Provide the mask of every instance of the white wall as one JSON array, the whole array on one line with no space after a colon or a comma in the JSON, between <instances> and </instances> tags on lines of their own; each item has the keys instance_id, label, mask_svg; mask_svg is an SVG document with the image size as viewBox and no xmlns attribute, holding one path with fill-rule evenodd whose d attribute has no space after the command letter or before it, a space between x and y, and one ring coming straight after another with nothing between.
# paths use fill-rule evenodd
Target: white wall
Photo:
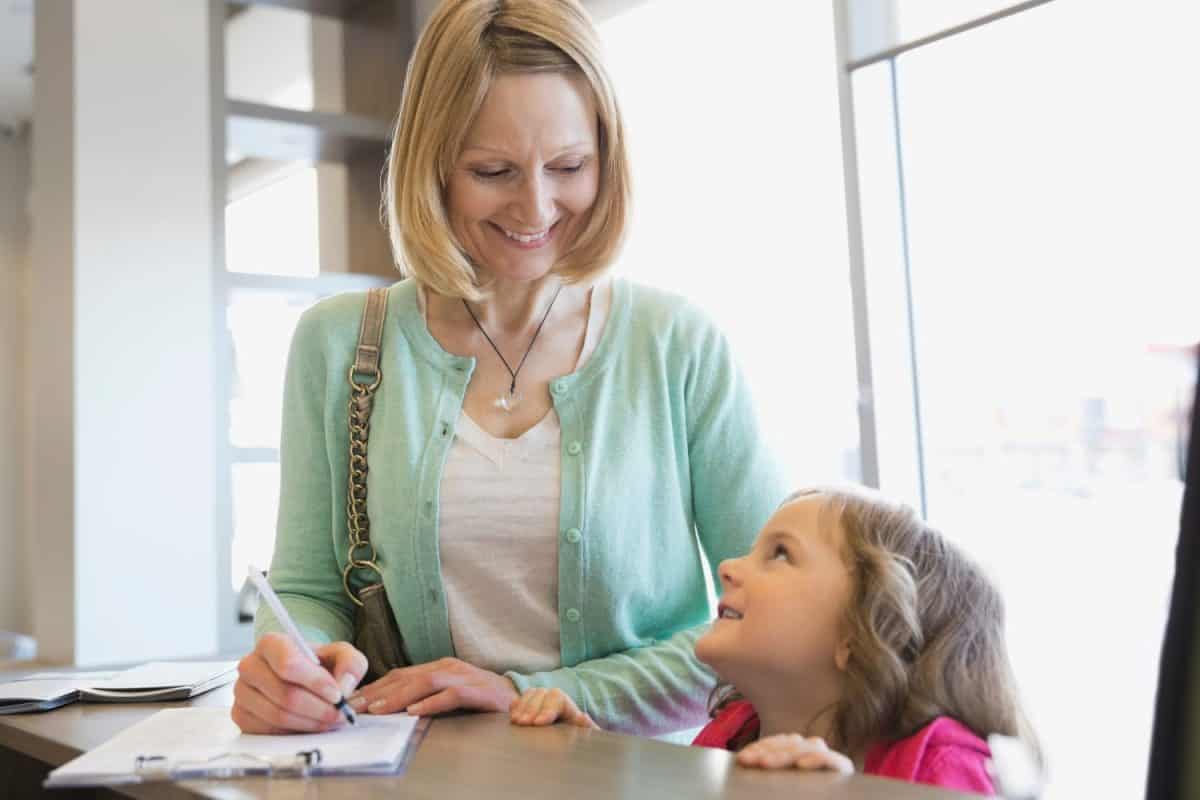
<instances>
[{"instance_id":1,"label":"white wall","mask_svg":"<svg viewBox=\"0 0 1200 800\"><path fill-rule=\"evenodd\" d=\"M63 0L39 4L35 22L38 59L33 132L34 221L31 277L30 358L41 367L32 375L38 399L32 406L32 511L37 522L38 578L31 587L35 635L46 658L85 665L215 652L217 644L216 554L213 535L214 479L214 189L210 94L210 3L161 3L156 0Z\"/></svg>"},{"instance_id":2,"label":"white wall","mask_svg":"<svg viewBox=\"0 0 1200 800\"><path fill-rule=\"evenodd\" d=\"M28 587L26 563L27 459L27 383L21 378L28 373L25 356L27 322L26 305L28 274L27 250L29 234L28 203L30 151L28 134L24 133L8 134L0 132L0 375L6 376L0 383L0 631L33 632L27 595Z\"/></svg>"}]
</instances>

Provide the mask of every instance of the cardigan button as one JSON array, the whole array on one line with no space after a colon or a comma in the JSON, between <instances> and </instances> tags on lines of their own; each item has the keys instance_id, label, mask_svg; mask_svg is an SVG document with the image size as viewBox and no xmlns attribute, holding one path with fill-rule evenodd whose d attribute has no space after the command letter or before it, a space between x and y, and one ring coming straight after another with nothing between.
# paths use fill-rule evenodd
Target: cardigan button
<instances>
[{"instance_id":1,"label":"cardigan button","mask_svg":"<svg viewBox=\"0 0 1200 800\"><path fill-rule=\"evenodd\" d=\"M553 381L550 387L551 393L556 396L561 396L566 392L567 388L566 381L560 378Z\"/></svg>"},{"instance_id":2,"label":"cardigan button","mask_svg":"<svg viewBox=\"0 0 1200 800\"><path fill-rule=\"evenodd\" d=\"M569 543L574 544L578 543L581 539L582 535L580 529L573 527L566 530L565 537Z\"/></svg>"},{"instance_id":3,"label":"cardigan button","mask_svg":"<svg viewBox=\"0 0 1200 800\"><path fill-rule=\"evenodd\" d=\"M574 623L580 622L581 617L580 612L574 608L568 608L565 614L567 621Z\"/></svg>"},{"instance_id":4,"label":"cardigan button","mask_svg":"<svg viewBox=\"0 0 1200 800\"><path fill-rule=\"evenodd\" d=\"M573 441L568 444L567 449L568 454L573 456L581 454L582 449L582 445L577 441Z\"/></svg>"}]
</instances>

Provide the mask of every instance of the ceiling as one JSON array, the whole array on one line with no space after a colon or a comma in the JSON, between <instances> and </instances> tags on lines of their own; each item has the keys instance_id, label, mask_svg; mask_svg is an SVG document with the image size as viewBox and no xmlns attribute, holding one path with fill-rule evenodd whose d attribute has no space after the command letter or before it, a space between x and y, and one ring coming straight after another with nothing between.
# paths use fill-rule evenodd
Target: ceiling
<instances>
[{"instance_id":1,"label":"ceiling","mask_svg":"<svg viewBox=\"0 0 1200 800\"><path fill-rule=\"evenodd\" d=\"M0 0L0 128L14 127L32 117L33 91L32 67L34 34L33 25L33 10L34 0Z\"/></svg>"}]
</instances>

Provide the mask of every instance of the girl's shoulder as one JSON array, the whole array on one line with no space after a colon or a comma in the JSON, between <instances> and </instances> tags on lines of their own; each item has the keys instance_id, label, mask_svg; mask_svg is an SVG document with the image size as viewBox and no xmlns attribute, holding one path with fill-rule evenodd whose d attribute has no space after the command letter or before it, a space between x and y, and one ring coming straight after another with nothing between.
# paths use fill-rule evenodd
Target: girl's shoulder
<instances>
[{"instance_id":1,"label":"girl's shoulder","mask_svg":"<svg viewBox=\"0 0 1200 800\"><path fill-rule=\"evenodd\" d=\"M973 731L952 717L942 716L931 721L910 736L898 740L877 743L867 752L864 764L864 773L942 787L993 794L995 790L986 766L991 754L987 743Z\"/></svg>"}]
</instances>

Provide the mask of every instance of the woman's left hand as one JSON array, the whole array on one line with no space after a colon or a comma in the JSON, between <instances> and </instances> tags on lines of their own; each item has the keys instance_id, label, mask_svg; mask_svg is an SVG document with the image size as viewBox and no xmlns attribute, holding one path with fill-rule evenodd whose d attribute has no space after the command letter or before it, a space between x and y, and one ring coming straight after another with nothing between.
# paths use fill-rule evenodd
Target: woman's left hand
<instances>
[{"instance_id":1,"label":"woman's left hand","mask_svg":"<svg viewBox=\"0 0 1200 800\"><path fill-rule=\"evenodd\" d=\"M403 711L416 715L427 716L459 709L507 712L519 693L509 679L454 658L444 658L437 661L415 666L393 669L381 678L360 688L349 702L355 710L375 714L385 714Z\"/></svg>"},{"instance_id":2,"label":"woman's left hand","mask_svg":"<svg viewBox=\"0 0 1200 800\"><path fill-rule=\"evenodd\" d=\"M752 743L738 752L737 761L740 765L768 769L793 768L809 770L829 770L847 774L854 773L853 763L846 755L830 749L822 737L807 737L797 734L778 734Z\"/></svg>"}]
</instances>

